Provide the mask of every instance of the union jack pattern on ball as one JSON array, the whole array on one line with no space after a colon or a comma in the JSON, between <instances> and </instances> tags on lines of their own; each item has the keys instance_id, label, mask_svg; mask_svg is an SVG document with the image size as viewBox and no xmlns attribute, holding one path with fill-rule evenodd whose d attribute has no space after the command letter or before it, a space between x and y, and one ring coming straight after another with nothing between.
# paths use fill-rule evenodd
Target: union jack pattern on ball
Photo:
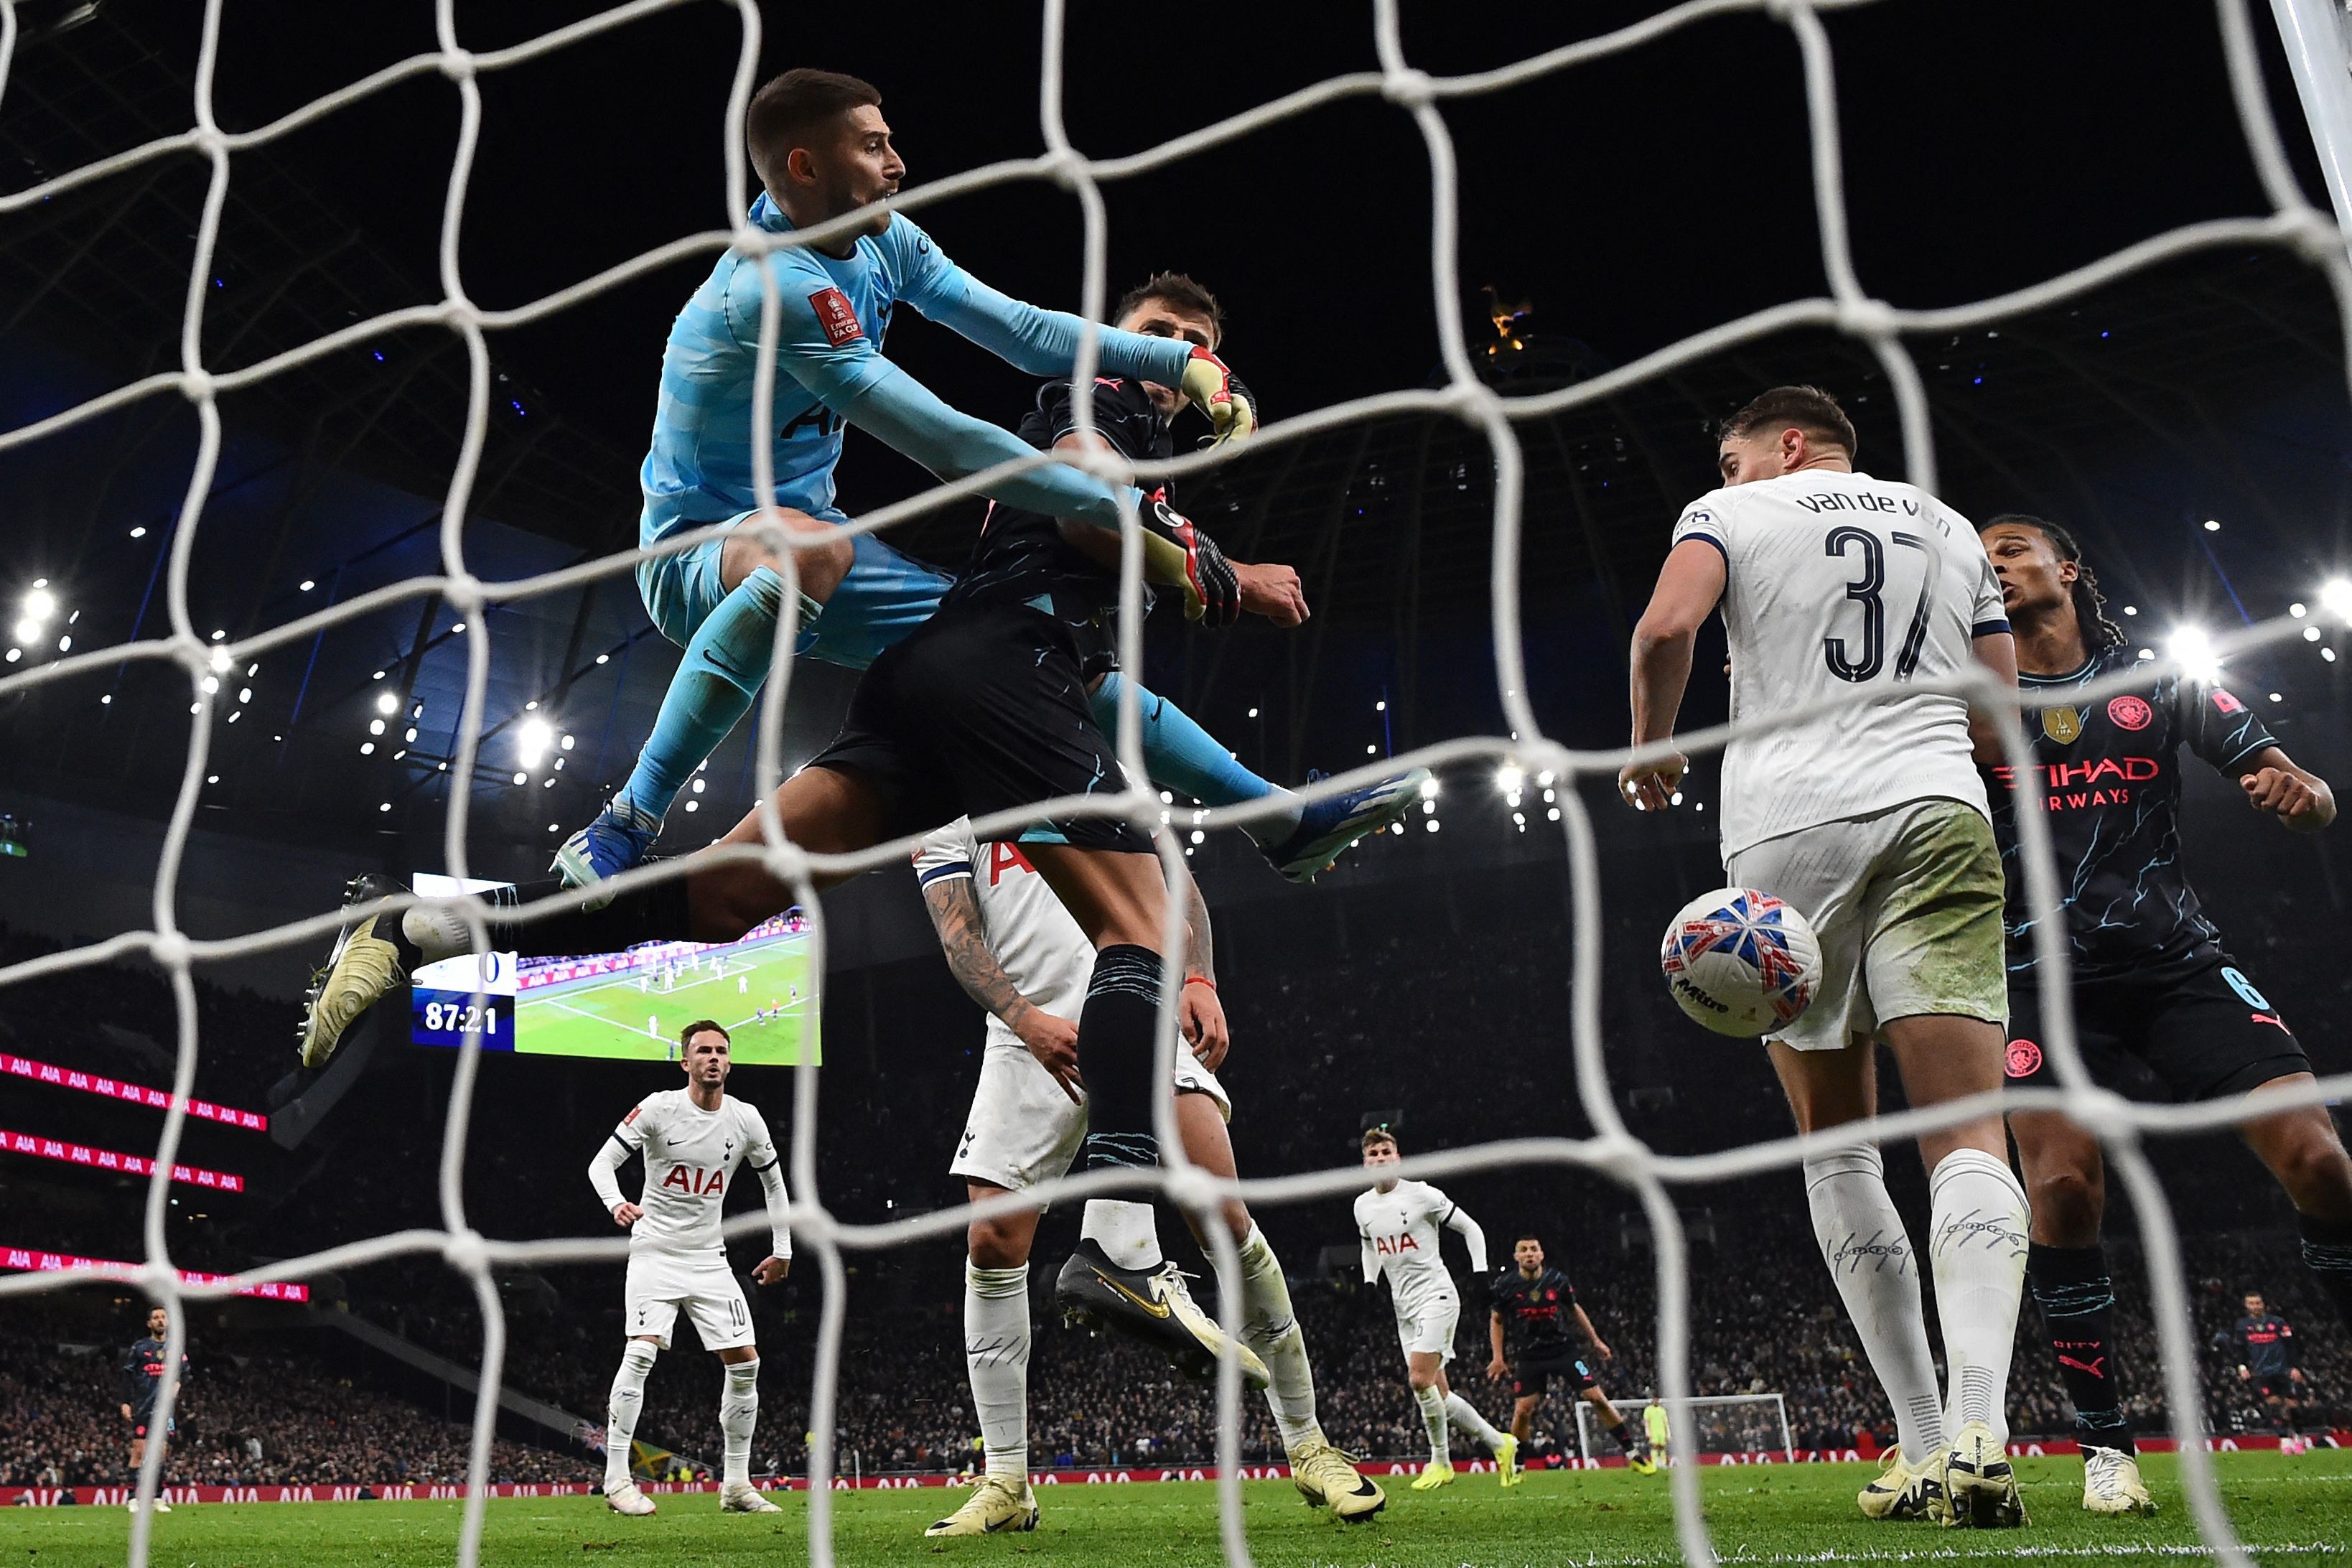
<instances>
[{"instance_id":1,"label":"union jack pattern on ball","mask_svg":"<svg viewBox=\"0 0 2352 1568\"><path fill-rule=\"evenodd\" d=\"M1811 985L1804 961L1790 949L1786 906L1777 897L1752 890L1741 890L1706 915L1681 921L1668 931L1662 953L1662 968L1668 976L1679 973L1702 954L1722 950L1742 960L1756 971L1761 989L1778 1021L1785 1025L1801 1015L1811 1001Z\"/></svg>"}]
</instances>

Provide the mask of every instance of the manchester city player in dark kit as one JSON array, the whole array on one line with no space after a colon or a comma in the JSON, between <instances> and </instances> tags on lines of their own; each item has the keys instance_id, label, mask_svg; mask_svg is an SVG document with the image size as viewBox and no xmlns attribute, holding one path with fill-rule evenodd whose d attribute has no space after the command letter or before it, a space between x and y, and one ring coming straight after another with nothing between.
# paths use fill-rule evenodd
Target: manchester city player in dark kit
<instances>
[{"instance_id":1,"label":"manchester city player in dark kit","mask_svg":"<svg viewBox=\"0 0 2352 1568\"><path fill-rule=\"evenodd\" d=\"M1654 1474L1656 1467L1643 1442L1606 1395L1569 1334L1571 1321L1581 1331L1598 1360L1612 1355L1575 1297L1574 1286L1564 1270L1546 1265L1543 1244L1534 1236L1521 1236L1514 1245L1515 1268L1499 1272L1489 1284L1491 1351L1488 1376L1499 1380L1508 1373L1514 1392L1513 1434L1523 1447L1530 1442L1533 1416L1554 1377L1566 1378L1578 1396L1589 1401L1634 1470ZM1516 1341L1517 1362L1506 1361L1507 1341Z\"/></svg>"},{"instance_id":2,"label":"manchester city player in dark kit","mask_svg":"<svg viewBox=\"0 0 2352 1568\"><path fill-rule=\"evenodd\" d=\"M2269 1310L2261 1292L2248 1292L2243 1298L2244 1315L2229 1330L2216 1336L2216 1344L2237 1354L2236 1376L2247 1394L2263 1404L2276 1421L2292 1427L2296 1410L2308 1395L2306 1381L2295 1352L2293 1328L2284 1319Z\"/></svg>"},{"instance_id":3,"label":"manchester city player in dark kit","mask_svg":"<svg viewBox=\"0 0 2352 1568\"><path fill-rule=\"evenodd\" d=\"M175 1431L175 1421L157 1422L156 1411L163 1383L170 1363L167 1344L168 1317L163 1308L155 1307L147 1314L146 1335L129 1347L121 1364L128 1396L121 1407L123 1419L131 1426L129 1464L134 1475L142 1467L147 1441L165 1443ZM179 1360L183 1381L190 1360L184 1351ZM158 1499L154 1506L158 1511L170 1512L169 1505Z\"/></svg>"},{"instance_id":4,"label":"manchester city player in dark kit","mask_svg":"<svg viewBox=\"0 0 2352 1568\"><path fill-rule=\"evenodd\" d=\"M2100 702L2066 702L2066 691L2139 663L2102 608L2104 601L2073 537L2057 524L2010 513L1980 527L2015 636L2021 692L2049 703L2028 716L2037 776L2056 858L2079 1038L2093 1074L2110 1081L2123 1057L2137 1058L2182 1102L2246 1096L2312 1081L2311 1064L2284 1019L2228 952L2181 870L2179 811L2182 747L2241 784L2250 805L2295 832L2318 832L2335 820L2336 805L2327 783L2291 761L2255 715L2228 689L2147 668L2141 682ZM2097 1141L2061 1113L2017 1111L2009 1117L2032 1203L2030 1278L2073 1404L2086 1465L2084 1508L2118 1514L2150 1509L2113 1365L2113 1291L2100 1239L2105 1172ZM2304 1258L2349 1323L2352 1320L2352 1164L2326 1108L2307 1105L2248 1121L2241 1132L2278 1180L2299 1215ZM2011 1083L2054 1086L2046 1059L2031 920L2017 851L2010 769L1995 768L1991 795L2008 875Z\"/></svg>"}]
</instances>

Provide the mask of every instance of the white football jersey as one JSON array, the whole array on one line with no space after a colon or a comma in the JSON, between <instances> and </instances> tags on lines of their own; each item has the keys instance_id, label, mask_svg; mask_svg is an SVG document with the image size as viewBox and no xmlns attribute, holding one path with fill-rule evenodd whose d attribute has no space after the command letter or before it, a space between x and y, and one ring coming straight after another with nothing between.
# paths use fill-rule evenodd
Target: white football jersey
<instances>
[{"instance_id":1,"label":"white football jersey","mask_svg":"<svg viewBox=\"0 0 2352 1568\"><path fill-rule=\"evenodd\" d=\"M1401 1310L1437 1297L1459 1295L1441 1256L1441 1226L1454 1214L1455 1205L1441 1189L1422 1181L1398 1180L1390 1191L1368 1190L1355 1199L1354 1215L1365 1256L1367 1281L1377 1273L1387 1277L1394 1302Z\"/></svg>"},{"instance_id":2,"label":"white football jersey","mask_svg":"<svg viewBox=\"0 0 2352 1568\"><path fill-rule=\"evenodd\" d=\"M754 1172L774 1164L780 1156L762 1118L752 1105L730 1095L712 1111L696 1105L684 1087L648 1094L620 1123L612 1137L625 1149L643 1155L645 1180L639 1205L644 1214L631 1228L631 1253L724 1255L721 1219L724 1194L740 1163L748 1160ZM778 1256L790 1256L788 1243Z\"/></svg>"},{"instance_id":3,"label":"white football jersey","mask_svg":"<svg viewBox=\"0 0 2352 1568\"><path fill-rule=\"evenodd\" d=\"M1015 842L978 842L966 817L928 836L913 859L919 881L925 887L943 879L971 878L981 913L987 947L1015 988L1045 1012L1075 1022L1080 1017L1097 956L1091 942Z\"/></svg>"},{"instance_id":4,"label":"white football jersey","mask_svg":"<svg viewBox=\"0 0 2352 1568\"><path fill-rule=\"evenodd\" d=\"M1859 694L1864 702L1776 730L1733 739L1724 753L1720 805L1724 855L1799 829L1930 797L1954 798L1990 816L1984 784L1972 761L1964 700L1919 690L1915 683L1953 677L1973 663L1972 638L2009 629L1998 582L1970 522L1914 485L1822 468L1713 490L1687 507L1675 528L1674 543L1700 539L1722 552L1727 570L1723 611L1731 651L1731 718L1749 721L1835 696Z\"/></svg>"}]
</instances>

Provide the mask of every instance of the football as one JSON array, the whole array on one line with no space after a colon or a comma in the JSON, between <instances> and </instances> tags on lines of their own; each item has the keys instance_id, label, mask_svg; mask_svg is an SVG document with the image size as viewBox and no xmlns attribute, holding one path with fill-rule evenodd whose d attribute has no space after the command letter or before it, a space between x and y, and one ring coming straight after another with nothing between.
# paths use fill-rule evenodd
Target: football
<instances>
[{"instance_id":1,"label":"football","mask_svg":"<svg viewBox=\"0 0 2352 1568\"><path fill-rule=\"evenodd\" d=\"M1754 1038L1792 1024L1810 1004L1822 978L1819 940L1803 915L1774 896L1751 889L1723 888L1696 897L1675 916L1665 932L1660 961L1670 994L1685 1014L1716 1033Z\"/></svg>"}]
</instances>

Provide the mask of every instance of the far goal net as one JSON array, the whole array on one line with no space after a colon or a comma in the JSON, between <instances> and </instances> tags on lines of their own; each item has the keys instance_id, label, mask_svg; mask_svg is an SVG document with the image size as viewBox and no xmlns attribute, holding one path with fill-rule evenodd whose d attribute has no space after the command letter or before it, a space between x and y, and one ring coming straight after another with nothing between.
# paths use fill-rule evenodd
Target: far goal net
<instances>
[{"instance_id":1,"label":"far goal net","mask_svg":"<svg viewBox=\"0 0 2352 1568\"><path fill-rule=\"evenodd\" d=\"M1678 1437L1686 1433L1693 1452L1703 1462L1715 1456L1742 1456L1783 1462L1794 1458L1794 1448L1782 1394L1777 1392L1662 1401L1672 1433ZM1618 1444L1602 1426L1593 1405L1579 1398L1575 1409L1580 1453L1588 1461L1617 1455ZM1648 1406L1629 1402L1617 1407L1638 1435L1645 1430Z\"/></svg>"}]
</instances>

